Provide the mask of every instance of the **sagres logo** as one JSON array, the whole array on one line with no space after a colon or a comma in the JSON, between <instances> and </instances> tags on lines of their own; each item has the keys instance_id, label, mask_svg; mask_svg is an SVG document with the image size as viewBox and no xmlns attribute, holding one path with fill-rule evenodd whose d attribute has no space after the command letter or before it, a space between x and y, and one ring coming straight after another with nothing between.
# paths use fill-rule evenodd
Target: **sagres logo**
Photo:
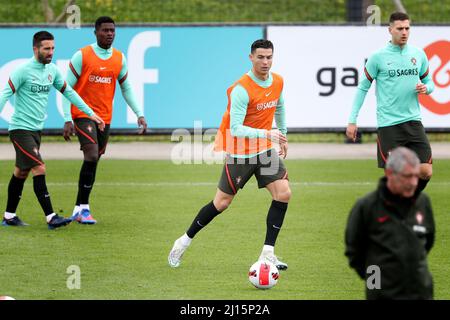
<instances>
[{"instance_id":1,"label":"sagres logo","mask_svg":"<svg viewBox=\"0 0 450 320\"><path fill-rule=\"evenodd\" d=\"M432 79L435 84L435 91L430 95L419 95L419 103L430 111L436 114L443 115L450 113L450 90L448 90L450 83L450 42L445 40L437 41L427 46L424 50L430 62L430 71L432 74Z\"/></svg>"},{"instance_id":2,"label":"sagres logo","mask_svg":"<svg viewBox=\"0 0 450 320\"><path fill-rule=\"evenodd\" d=\"M257 104L256 109L259 111L269 109L277 106L278 102L278 99L267 102Z\"/></svg>"},{"instance_id":3,"label":"sagres logo","mask_svg":"<svg viewBox=\"0 0 450 320\"><path fill-rule=\"evenodd\" d=\"M89 81L94 83L111 84L112 82L112 77L103 77L95 75L89 75Z\"/></svg>"}]
</instances>

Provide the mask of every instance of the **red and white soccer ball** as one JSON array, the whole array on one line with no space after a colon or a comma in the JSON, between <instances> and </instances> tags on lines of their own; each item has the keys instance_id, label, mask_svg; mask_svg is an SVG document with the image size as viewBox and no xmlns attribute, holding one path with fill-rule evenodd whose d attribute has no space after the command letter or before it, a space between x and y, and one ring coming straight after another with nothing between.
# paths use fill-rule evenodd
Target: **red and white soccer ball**
<instances>
[{"instance_id":1,"label":"red and white soccer ball","mask_svg":"<svg viewBox=\"0 0 450 320\"><path fill-rule=\"evenodd\" d=\"M0 296L0 300L15 300L15 299L9 296Z\"/></svg>"},{"instance_id":2,"label":"red and white soccer ball","mask_svg":"<svg viewBox=\"0 0 450 320\"><path fill-rule=\"evenodd\" d=\"M249 280L256 288L263 289L267 289L271 288L277 284L279 277L279 272L276 266L272 263L265 261L258 261L253 264L250 268L248 275L249 276Z\"/></svg>"}]
</instances>

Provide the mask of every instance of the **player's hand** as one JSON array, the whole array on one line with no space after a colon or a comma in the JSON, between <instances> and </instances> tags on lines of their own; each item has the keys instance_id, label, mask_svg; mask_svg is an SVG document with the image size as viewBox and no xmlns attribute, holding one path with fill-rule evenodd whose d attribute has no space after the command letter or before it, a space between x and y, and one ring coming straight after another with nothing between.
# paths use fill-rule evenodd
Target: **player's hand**
<instances>
[{"instance_id":1,"label":"player's hand","mask_svg":"<svg viewBox=\"0 0 450 320\"><path fill-rule=\"evenodd\" d=\"M74 127L72 121L68 121L64 123L63 136L66 142L71 140L71 136L74 135Z\"/></svg>"},{"instance_id":2,"label":"player's hand","mask_svg":"<svg viewBox=\"0 0 450 320\"><path fill-rule=\"evenodd\" d=\"M420 94L426 94L427 92L427 88L425 84L421 83L420 83L416 85L416 92Z\"/></svg>"},{"instance_id":3,"label":"player's hand","mask_svg":"<svg viewBox=\"0 0 450 320\"><path fill-rule=\"evenodd\" d=\"M98 124L98 127L100 131L104 131L105 125L105 123L102 118L99 117L99 116L94 113L90 118L92 120Z\"/></svg>"},{"instance_id":4,"label":"player's hand","mask_svg":"<svg viewBox=\"0 0 450 320\"><path fill-rule=\"evenodd\" d=\"M349 123L346 130L346 136L354 142L356 141L357 133L357 128L356 124Z\"/></svg>"},{"instance_id":5,"label":"player's hand","mask_svg":"<svg viewBox=\"0 0 450 320\"><path fill-rule=\"evenodd\" d=\"M139 132L139 134L144 134L146 132L147 128L147 123L144 116L142 116L138 118L137 123L140 129Z\"/></svg>"},{"instance_id":6,"label":"player's hand","mask_svg":"<svg viewBox=\"0 0 450 320\"><path fill-rule=\"evenodd\" d=\"M281 143L280 145L280 149L278 153L281 158L282 156L284 160L285 159L287 155L288 147L288 142L284 142L286 143Z\"/></svg>"},{"instance_id":7,"label":"player's hand","mask_svg":"<svg viewBox=\"0 0 450 320\"><path fill-rule=\"evenodd\" d=\"M272 141L280 144L280 145L287 142L287 138L277 129L267 130L266 138Z\"/></svg>"}]
</instances>

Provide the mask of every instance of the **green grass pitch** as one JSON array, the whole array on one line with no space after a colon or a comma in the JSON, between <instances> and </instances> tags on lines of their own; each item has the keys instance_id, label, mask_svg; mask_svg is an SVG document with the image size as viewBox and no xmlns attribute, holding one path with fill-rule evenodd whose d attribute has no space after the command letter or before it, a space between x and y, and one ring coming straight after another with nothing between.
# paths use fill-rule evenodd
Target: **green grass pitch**
<instances>
[{"instance_id":1,"label":"green grass pitch","mask_svg":"<svg viewBox=\"0 0 450 320\"><path fill-rule=\"evenodd\" d=\"M27 181L17 214L31 226L23 228L0 227L0 295L8 295L18 299L270 299L364 299L364 284L348 266L344 253L343 237L349 210L357 198L374 189L381 172L376 166L375 160L356 160L350 161L316 160L286 161L293 195L276 248L276 254L289 264L289 270L282 272L277 286L270 290L257 290L248 282L247 273L249 268L258 258L265 237L265 220L271 197L265 189L257 190L254 177L238 195L228 210L197 235L178 270L170 268L167 263L167 255L175 239L185 231L200 208L213 198L222 165L175 165L168 161L136 161L102 160L99 166L96 184L91 195L91 209L99 224L92 226L74 224L53 231L47 230L43 214L33 193L31 179ZM429 258L429 265L435 279L435 299L450 299L450 253L448 249L450 234L450 160L435 160L433 178L426 190L432 200L437 228L437 239ZM55 210L63 210L66 217L71 213L76 194L78 173L82 161L47 161L47 181ZM13 161L0 161L0 210L6 206L6 190L13 166ZM79 266L81 275L80 289L68 289L67 282L72 274L67 272L69 266Z\"/></svg>"}]
</instances>

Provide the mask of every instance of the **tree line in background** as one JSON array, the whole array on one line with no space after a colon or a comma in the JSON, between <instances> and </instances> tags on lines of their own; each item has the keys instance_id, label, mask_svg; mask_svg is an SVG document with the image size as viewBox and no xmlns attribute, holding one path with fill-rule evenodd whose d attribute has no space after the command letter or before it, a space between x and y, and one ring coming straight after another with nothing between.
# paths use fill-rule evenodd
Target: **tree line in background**
<instances>
[{"instance_id":1,"label":"tree line in background","mask_svg":"<svg viewBox=\"0 0 450 320\"><path fill-rule=\"evenodd\" d=\"M0 23L65 23L67 16L67 9L72 5L76 5L80 8L82 25L92 23L100 15L109 15L116 19L118 23L227 23L231 22L244 23L318 23L322 22L329 23L364 22L370 14L366 9L372 5L377 5L380 9L381 22L387 22L391 12L396 11L408 12L415 23L450 23L450 0L301 0L150 0L18 0L14 1L6 0L0 0Z\"/></svg>"}]
</instances>

